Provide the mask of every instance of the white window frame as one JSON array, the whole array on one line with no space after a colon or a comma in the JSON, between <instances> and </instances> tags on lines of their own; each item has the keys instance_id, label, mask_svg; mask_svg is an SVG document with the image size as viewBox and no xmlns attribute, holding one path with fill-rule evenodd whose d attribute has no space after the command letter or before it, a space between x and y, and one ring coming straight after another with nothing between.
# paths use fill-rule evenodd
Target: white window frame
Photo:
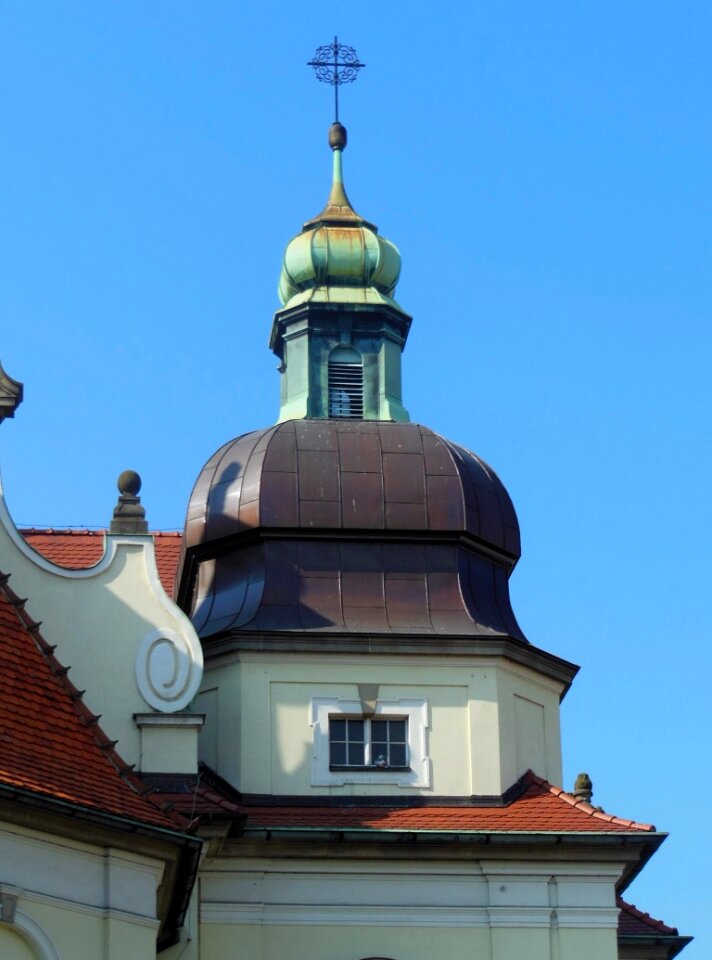
<instances>
[{"instance_id":1,"label":"white window frame","mask_svg":"<svg viewBox=\"0 0 712 960\"><path fill-rule=\"evenodd\" d=\"M347 719L364 717L361 701L334 697L312 697L310 703L310 724L313 730L313 741L311 786L343 786L347 784L372 784L427 788L431 785L431 767L426 745L428 722L427 700L421 699L377 700L372 719L384 718L405 719L407 723L407 737L409 770L370 767L330 770L329 765L330 748L329 731L329 717L335 717Z\"/></svg>"}]
</instances>

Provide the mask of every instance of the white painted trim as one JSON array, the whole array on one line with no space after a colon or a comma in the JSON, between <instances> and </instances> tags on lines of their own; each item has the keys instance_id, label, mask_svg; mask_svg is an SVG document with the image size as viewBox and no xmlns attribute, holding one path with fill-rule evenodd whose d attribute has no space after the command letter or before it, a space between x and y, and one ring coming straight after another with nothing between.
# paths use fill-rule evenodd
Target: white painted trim
<instances>
[{"instance_id":1,"label":"white painted trim","mask_svg":"<svg viewBox=\"0 0 712 960\"><path fill-rule=\"evenodd\" d=\"M334 715L359 716L363 713L361 701L334 697L312 697L310 701L310 725L313 730L313 740L311 786L343 786L347 784L373 784L428 788L431 783L431 766L426 744L426 731L429 725L427 703L424 699L377 700L373 717L386 716L405 717L408 721L408 732L409 770L382 770L376 771L367 768L353 771L333 771L329 769L329 717Z\"/></svg>"},{"instance_id":2,"label":"white painted trim","mask_svg":"<svg viewBox=\"0 0 712 960\"><path fill-rule=\"evenodd\" d=\"M201 905L200 923L213 924L308 925L344 925L366 927L391 925L440 927L445 926L489 926L485 908L456 907L384 907L375 905L370 907L326 906L306 906L299 904L236 904L210 903Z\"/></svg>"},{"instance_id":3,"label":"white painted trim","mask_svg":"<svg viewBox=\"0 0 712 960\"><path fill-rule=\"evenodd\" d=\"M68 569L53 563L31 547L17 529L8 510L0 476L0 522L15 546L32 564L48 573L71 580L81 580L93 578L103 572L111 565L119 545L127 544L132 546L153 544L152 535L138 535L130 537L111 535L104 535L104 553L99 562L90 568Z\"/></svg>"},{"instance_id":4,"label":"white painted trim","mask_svg":"<svg viewBox=\"0 0 712 960\"><path fill-rule=\"evenodd\" d=\"M184 727L194 727L200 729L204 726L205 720L205 714L190 714L186 713L162 714L135 713L134 718L137 726L142 729L145 727L167 727L171 728Z\"/></svg>"},{"instance_id":5,"label":"white painted trim","mask_svg":"<svg viewBox=\"0 0 712 960\"><path fill-rule=\"evenodd\" d=\"M77 913L99 919L117 919L121 921L156 930L160 927L160 922L157 918L112 907L98 906L78 901L50 895L24 889L22 893L22 899L31 903L36 903L55 907L71 913Z\"/></svg>"},{"instance_id":6,"label":"white painted trim","mask_svg":"<svg viewBox=\"0 0 712 960\"><path fill-rule=\"evenodd\" d=\"M488 927L525 929L548 928L555 911L559 928L594 929L617 929L618 910L609 908L570 909L526 908L449 907L439 906L365 906L282 904L233 904L220 902L201 904L200 921L207 924L310 925L342 925L368 927L394 925L436 927Z\"/></svg>"}]
</instances>

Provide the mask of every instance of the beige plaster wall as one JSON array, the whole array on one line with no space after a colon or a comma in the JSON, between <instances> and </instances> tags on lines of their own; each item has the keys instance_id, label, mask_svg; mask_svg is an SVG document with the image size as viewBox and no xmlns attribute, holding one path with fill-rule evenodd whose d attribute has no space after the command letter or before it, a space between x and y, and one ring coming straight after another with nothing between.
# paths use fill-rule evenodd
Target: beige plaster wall
<instances>
[{"instance_id":1,"label":"beige plaster wall","mask_svg":"<svg viewBox=\"0 0 712 960\"><path fill-rule=\"evenodd\" d=\"M14 825L0 824L0 886L3 892L17 898L14 922L0 923L0 957L17 955L17 960L25 960L23 949L35 960L97 960L155 960L157 930L156 893L163 865L149 858L57 837Z\"/></svg>"},{"instance_id":2,"label":"beige plaster wall","mask_svg":"<svg viewBox=\"0 0 712 960\"><path fill-rule=\"evenodd\" d=\"M456 960L507 960L525 956L534 960L617 960L615 886L622 865L566 861L428 860L427 864L396 855L374 859L266 858L225 856L206 860L201 883L201 960L266 960L275 956L283 960L357 960L372 956L406 960L446 957Z\"/></svg>"},{"instance_id":3,"label":"beige plaster wall","mask_svg":"<svg viewBox=\"0 0 712 960\"><path fill-rule=\"evenodd\" d=\"M425 788L430 794L458 796L502 794L529 767L553 782L561 784L559 713L560 686L528 669L499 658L430 658L424 663L408 657L263 655L248 653L209 667L194 708L207 716L199 751L224 777L244 792L275 794L325 793L324 787L313 785L312 761L315 737L310 710L312 698L359 699L358 684L379 684L378 701L425 700L427 704L426 751L430 759L430 787L396 786L385 782L348 784L325 790L336 794L419 794Z\"/></svg>"},{"instance_id":4,"label":"beige plaster wall","mask_svg":"<svg viewBox=\"0 0 712 960\"><path fill-rule=\"evenodd\" d=\"M418 928L398 927L386 927L370 928L366 924L362 927L320 926L316 927L268 926L242 926L237 935L234 929L223 925L211 925L202 929L201 960L305 960L358 960L369 957L384 957L396 960L433 960L437 958L452 960L490 960L489 932L485 930L431 929L424 931ZM540 955L522 954L537 960Z\"/></svg>"},{"instance_id":5,"label":"beige plaster wall","mask_svg":"<svg viewBox=\"0 0 712 960\"><path fill-rule=\"evenodd\" d=\"M18 932L14 931L12 926L0 922L0 956L5 960L37 960L37 953L26 938Z\"/></svg>"}]
</instances>

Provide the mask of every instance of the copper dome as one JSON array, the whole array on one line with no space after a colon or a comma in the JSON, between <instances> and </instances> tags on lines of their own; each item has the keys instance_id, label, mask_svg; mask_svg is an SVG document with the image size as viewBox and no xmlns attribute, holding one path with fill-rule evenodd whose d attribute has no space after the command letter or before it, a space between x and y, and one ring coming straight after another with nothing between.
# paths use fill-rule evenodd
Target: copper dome
<instances>
[{"instance_id":1,"label":"copper dome","mask_svg":"<svg viewBox=\"0 0 712 960\"><path fill-rule=\"evenodd\" d=\"M519 528L511 499L493 471L473 454L418 424L318 419L289 421L239 437L222 446L203 468L191 496L186 523L182 597L203 637L226 631L320 630L356 632L417 632L512 636L523 641L509 602L507 577L520 555Z\"/></svg>"}]
</instances>

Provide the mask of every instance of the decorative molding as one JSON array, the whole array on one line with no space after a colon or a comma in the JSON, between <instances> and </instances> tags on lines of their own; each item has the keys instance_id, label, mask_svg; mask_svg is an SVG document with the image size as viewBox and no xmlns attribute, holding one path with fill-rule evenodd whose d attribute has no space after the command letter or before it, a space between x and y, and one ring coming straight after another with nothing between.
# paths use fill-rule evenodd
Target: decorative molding
<instances>
[{"instance_id":1,"label":"decorative molding","mask_svg":"<svg viewBox=\"0 0 712 960\"><path fill-rule=\"evenodd\" d=\"M196 657L196 652L186 638L169 628L160 628L150 632L139 645L136 657L135 671L137 684L142 697L149 706L164 713L173 713L184 709L196 695L202 678L202 657Z\"/></svg>"},{"instance_id":2,"label":"decorative molding","mask_svg":"<svg viewBox=\"0 0 712 960\"><path fill-rule=\"evenodd\" d=\"M361 700L343 699L336 697L312 697L310 703L310 724L313 730L313 744L311 786L343 786L347 784L371 784L429 788L431 784L431 766L426 747L426 731L429 725L427 703L424 699L401 699L376 701L372 717L389 716L405 717L408 721L408 748L410 770L376 770L370 769L333 771L329 769L329 717L334 715L359 716L363 713Z\"/></svg>"},{"instance_id":3,"label":"decorative molding","mask_svg":"<svg viewBox=\"0 0 712 960\"><path fill-rule=\"evenodd\" d=\"M360 926L365 927L390 925L428 927L501 927L521 929L550 928L552 909L548 907L501 910L483 907L411 906L352 906L342 905L265 904L255 903L232 904L231 903L202 903L200 914L201 924L220 924ZM560 928L594 929L617 929L618 909L569 910L565 908L555 910Z\"/></svg>"},{"instance_id":4,"label":"decorative molding","mask_svg":"<svg viewBox=\"0 0 712 960\"><path fill-rule=\"evenodd\" d=\"M115 907L100 906L33 891L23 890L22 895L23 902L47 905L70 913L74 913L92 917L96 919L114 919L158 931L161 922L155 917L145 915Z\"/></svg>"}]
</instances>

